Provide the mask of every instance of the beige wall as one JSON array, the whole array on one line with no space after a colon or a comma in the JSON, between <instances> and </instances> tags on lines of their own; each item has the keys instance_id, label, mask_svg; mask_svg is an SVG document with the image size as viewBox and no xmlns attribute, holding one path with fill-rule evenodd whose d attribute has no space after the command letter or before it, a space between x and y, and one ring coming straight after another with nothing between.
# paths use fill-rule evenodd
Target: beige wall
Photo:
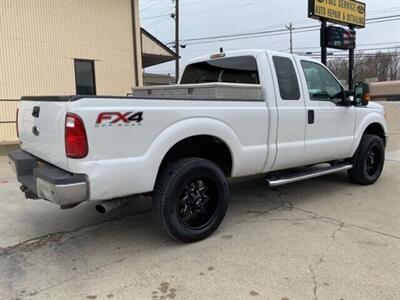
<instances>
[{"instance_id":1,"label":"beige wall","mask_svg":"<svg viewBox=\"0 0 400 300\"><path fill-rule=\"evenodd\" d=\"M394 96L400 96L400 80L396 80L398 81L389 81L379 82L369 83L369 93L371 97L375 97Z\"/></svg>"},{"instance_id":2,"label":"beige wall","mask_svg":"<svg viewBox=\"0 0 400 300\"><path fill-rule=\"evenodd\" d=\"M14 122L16 118L16 112L18 101L14 100L14 101L8 100L10 101L4 101L0 100L0 145L14 143L17 141L16 126Z\"/></svg>"},{"instance_id":3,"label":"beige wall","mask_svg":"<svg viewBox=\"0 0 400 300\"><path fill-rule=\"evenodd\" d=\"M97 94L118 95L126 95L136 83L134 63L136 54L138 80L141 85L141 51L139 41L134 52L133 32L139 38L135 40L140 41L138 11L136 8L135 32L132 29L132 5L131 0L0 0L0 99L18 99L23 95L65 95L76 94L73 58L95 60ZM135 0L134 6L138 7L138 0Z\"/></svg>"}]
</instances>

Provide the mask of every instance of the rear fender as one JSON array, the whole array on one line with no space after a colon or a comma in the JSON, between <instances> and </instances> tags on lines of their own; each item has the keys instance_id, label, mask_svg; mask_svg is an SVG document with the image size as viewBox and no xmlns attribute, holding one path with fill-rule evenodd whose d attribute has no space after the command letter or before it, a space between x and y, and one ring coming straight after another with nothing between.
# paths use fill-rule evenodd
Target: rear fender
<instances>
[{"instance_id":1,"label":"rear fender","mask_svg":"<svg viewBox=\"0 0 400 300\"><path fill-rule=\"evenodd\" d=\"M160 166L163 159L167 153L174 145L187 138L200 135L204 135L213 136L223 141L230 150L232 158L232 175L236 172L238 167L237 164L243 148L236 134L228 125L221 121L211 118L189 118L187 119L181 120L171 125L160 133L150 146L145 155L145 161L151 163L149 167L149 175L152 177L148 179L154 183Z\"/></svg>"}]
</instances>

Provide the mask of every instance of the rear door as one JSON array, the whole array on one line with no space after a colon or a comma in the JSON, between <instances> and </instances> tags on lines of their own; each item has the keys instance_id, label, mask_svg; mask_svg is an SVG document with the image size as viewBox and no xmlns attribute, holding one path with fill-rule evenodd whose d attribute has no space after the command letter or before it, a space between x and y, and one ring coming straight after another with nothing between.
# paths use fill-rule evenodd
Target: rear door
<instances>
[{"instance_id":1,"label":"rear door","mask_svg":"<svg viewBox=\"0 0 400 300\"><path fill-rule=\"evenodd\" d=\"M354 140L354 135L356 118L354 106L344 106L341 102L344 89L340 82L336 78L325 66L312 60L297 58L297 65L303 84L307 114L307 120L305 144L304 164L310 164L346 158L350 156Z\"/></svg>"},{"instance_id":2,"label":"rear door","mask_svg":"<svg viewBox=\"0 0 400 300\"><path fill-rule=\"evenodd\" d=\"M20 100L18 119L19 136L22 149L43 160L64 169L67 169L67 158L65 152L64 132L65 120L68 104L67 99L57 98L37 98L33 97L29 100Z\"/></svg>"},{"instance_id":3,"label":"rear door","mask_svg":"<svg viewBox=\"0 0 400 300\"><path fill-rule=\"evenodd\" d=\"M269 53L270 64L272 67L272 75L274 83L276 99L276 103L278 114L277 139L276 143L277 147L277 153L272 170L277 170L300 166L303 164L305 129L306 111L304 97L300 88L300 79L296 71L295 64L292 55L281 53L277 54Z\"/></svg>"}]
</instances>

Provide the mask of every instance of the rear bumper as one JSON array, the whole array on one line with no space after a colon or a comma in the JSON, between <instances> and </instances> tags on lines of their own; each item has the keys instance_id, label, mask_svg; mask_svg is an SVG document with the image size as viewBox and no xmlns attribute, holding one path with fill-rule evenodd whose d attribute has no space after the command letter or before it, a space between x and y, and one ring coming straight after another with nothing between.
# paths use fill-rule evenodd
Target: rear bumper
<instances>
[{"instance_id":1,"label":"rear bumper","mask_svg":"<svg viewBox=\"0 0 400 300\"><path fill-rule=\"evenodd\" d=\"M88 187L87 176L83 174L73 174L39 160L39 159L22 150L15 150L8 152L10 167L15 171L18 180L23 186L23 190L32 194L39 198L50 201L63 207L67 207L76 205L88 199L89 191Z\"/></svg>"}]
</instances>

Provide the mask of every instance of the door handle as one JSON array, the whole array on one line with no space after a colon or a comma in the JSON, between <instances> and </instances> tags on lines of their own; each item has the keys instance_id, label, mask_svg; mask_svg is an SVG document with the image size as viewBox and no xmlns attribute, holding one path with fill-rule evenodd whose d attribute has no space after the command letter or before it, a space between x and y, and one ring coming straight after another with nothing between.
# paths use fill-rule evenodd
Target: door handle
<instances>
[{"instance_id":1,"label":"door handle","mask_svg":"<svg viewBox=\"0 0 400 300\"><path fill-rule=\"evenodd\" d=\"M39 106L35 106L34 108L33 106L32 115L33 117L38 118L40 113L40 108Z\"/></svg>"},{"instance_id":2,"label":"door handle","mask_svg":"<svg viewBox=\"0 0 400 300\"><path fill-rule=\"evenodd\" d=\"M315 120L315 115L314 110L308 110L308 124L314 124Z\"/></svg>"}]
</instances>

